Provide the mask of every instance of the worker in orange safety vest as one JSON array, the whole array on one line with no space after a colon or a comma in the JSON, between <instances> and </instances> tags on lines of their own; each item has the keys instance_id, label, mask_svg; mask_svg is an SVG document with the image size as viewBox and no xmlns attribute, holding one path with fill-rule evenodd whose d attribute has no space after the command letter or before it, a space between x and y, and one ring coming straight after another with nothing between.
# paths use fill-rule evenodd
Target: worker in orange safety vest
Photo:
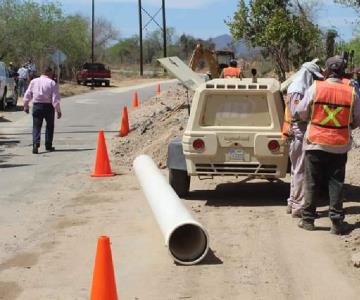
<instances>
[{"instance_id":1,"label":"worker in orange safety vest","mask_svg":"<svg viewBox=\"0 0 360 300\"><path fill-rule=\"evenodd\" d=\"M303 138L306 131L306 123L295 116L296 107L298 106L304 96L305 92L313 83L315 79L323 79L320 67L316 64L317 60L316 59L312 61L304 63L300 69L295 75L294 79L287 89L287 94L285 97L285 113L282 133L283 135L283 140L286 140L289 144L289 156L291 163L291 171L290 194L287 200L287 213L292 215L292 217L301 218L304 201L304 153L302 149L303 143Z\"/></svg>"},{"instance_id":2,"label":"worker in orange safety vest","mask_svg":"<svg viewBox=\"0 0 360 300\"><path fill-rule=\"evenodd\" d=\"M242 73L240 68L238 68L237 63L237 61L233 59L233 60L230 61L230 66L226 68L223 69L220 75L220 78L238 78L242 79Z\"/></svg>"},{"instance_id":3,"label":"worker in orange safety vest","mask_svg":"<svg viewBox=\"0 0 360 300\"><path fill-rule=\"evenodd\" d=\"M305 202L299 227L308 230L314 230L318 197L321 191L322 183L325 182L329 190L329 216L332 222L330 233L341 235L351 231L352 227L344 221L343 201L342 196L347 158L347 153L352 146L351 130L360 126L360 100L355 88L342 82L344 74L344 67L343 60L338 57L330 57L326 63L326 80L322 82L317 81L306 91L305 95L296 112L301 119L309 122L304 140L305 162Z\"/></svg>"}]
</instances>

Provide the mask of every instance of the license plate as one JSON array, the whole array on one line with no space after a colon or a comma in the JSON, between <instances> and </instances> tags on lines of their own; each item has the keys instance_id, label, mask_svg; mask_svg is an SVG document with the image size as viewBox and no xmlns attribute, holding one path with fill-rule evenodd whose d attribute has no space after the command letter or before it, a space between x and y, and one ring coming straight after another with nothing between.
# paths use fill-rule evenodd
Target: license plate
<instances>
[{"instance_id":1,"label":"license plate","mask_svg":"<svg viewBox=\"0 0 360 300\"><path fill-rule=\"evenodd\" d=\"M237 161L245 161L245 155L244 150L240 149L230 149L229 152L229 156L230 160Z\"/></svg>"}]
</instances>

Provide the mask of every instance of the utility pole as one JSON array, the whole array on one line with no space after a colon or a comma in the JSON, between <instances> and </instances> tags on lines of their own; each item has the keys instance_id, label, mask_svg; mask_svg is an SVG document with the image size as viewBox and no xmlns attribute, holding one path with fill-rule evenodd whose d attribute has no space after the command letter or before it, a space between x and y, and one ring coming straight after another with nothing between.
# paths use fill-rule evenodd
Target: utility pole
<instances>
[{"instance_id":1,"label":"utility pole","mask_svg":"<svg viewBox=\"0 0 360 300\"><path fill-rule=\"evenodd\" d=\"M96 0L92 0L92 42L91 57L91 61L93 65L94 63L94 54L95 36L94 30L95 20L95 5L94 1ZM92 75L92 78L91 89L94 89L94 78ZM92 73L93 75L93 72Z\"/></svg>"},{"instance_id":2,"label":"utility pole","mask_svg":"<svg viewBox=\"0 0 360 300\"><path fill-rule=\"evenodd\" d=\"M163 49L164 57L167 57L167 33L166 22L165 5L165 0L162 0L162 9L163 27Z\"/></svg>"},{"instance_id":3,"label":"utility pole","mask_svg":"<svg viewBox=\"0 0 360 300\"><path fill-rule=\"evenodd\" d=\"M138 0L139 20L139 27L140 49L140 75L143 76L143 30L148 28L147 27L150 23L154 23L162 30L163 36L163 54L165 58L167 55L167 48L166 23L165 4L165 0L162 0L162 5L160 9L154 14L152 15L146 10L142 7L142 1ZM157 22L156 18L160 11L162 11L162 25L161 25ZM149 19L147 23L143 26L143 20L142 16L143 12L147 15Z\"/></svg>"},{"instance_id":4,"label":"utility pole","mask_svg":"<svg viewBox=\"0 0 360 300\"><path fill-rule=\"evenodd\" d=\"M142 5L141 0L138 0L139 18L139 29L140 47L140 76L143 76L143 34L142 15Z\"/></svg>"}]
</instances>

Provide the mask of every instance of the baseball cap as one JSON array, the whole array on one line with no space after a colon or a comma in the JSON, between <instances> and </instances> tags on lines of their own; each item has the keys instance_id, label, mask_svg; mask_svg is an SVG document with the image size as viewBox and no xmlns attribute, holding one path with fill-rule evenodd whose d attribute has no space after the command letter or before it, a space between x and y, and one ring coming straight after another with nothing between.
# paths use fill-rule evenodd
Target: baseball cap
<instances>
[{"instance_id":1,"label":"baseball cap","mask_svg":"<svg viewBox=\"0 0 360 300\"><path fill-rule=\"evenodd\" d=\"M328 58L326 62L326 68L329 70L335 70L333 71L339 70L343 68L344 68L344 61L342 56L336 55L336 56Z\"/></svg>"}]
</instances>

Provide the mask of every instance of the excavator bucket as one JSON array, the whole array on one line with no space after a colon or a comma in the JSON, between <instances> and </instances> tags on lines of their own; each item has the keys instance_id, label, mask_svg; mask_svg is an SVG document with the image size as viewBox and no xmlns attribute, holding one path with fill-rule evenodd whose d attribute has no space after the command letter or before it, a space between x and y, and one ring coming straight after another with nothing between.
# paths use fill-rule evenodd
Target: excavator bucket
<instances>
[{"instance_id":1,"label":"excavator bucket","mask_svg":"<svg viewBox=\"0 0 360 300\"><path fill-rule=\"evenodd\" d=\"M190 89L195 91L199 86L205 82L205 77L191 70L180 58L176 57L168 57L159 59L158 60L163 67L169 72L175 76L183 85Z\"/></svg>"}]
</instances>

